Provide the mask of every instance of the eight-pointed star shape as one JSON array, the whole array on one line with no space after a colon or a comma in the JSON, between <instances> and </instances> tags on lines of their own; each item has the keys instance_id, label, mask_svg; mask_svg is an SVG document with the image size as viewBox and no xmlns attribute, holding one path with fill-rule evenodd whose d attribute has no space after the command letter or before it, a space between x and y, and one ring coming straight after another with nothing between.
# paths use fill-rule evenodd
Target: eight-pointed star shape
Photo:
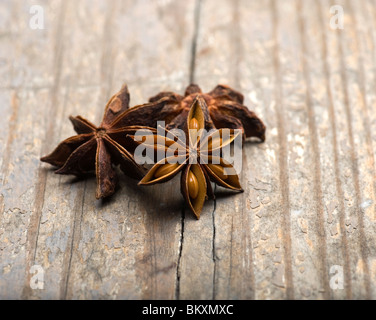
<instances>
[{"instance_id":1,"label":"eight-pointed star shape","mask_svg":"<svg viewBox=\"0 0 376 320\"><path fill-rule=\"evenodd\" d=\"M96 196L97 199L104 198L112 195L115 191L117 183L117 175L114 169L114 165L120 164L122 171L129 176L140 180L144 173L144 169L136 163L131 153L127 149L132 147L132 143L126 136L129 134L134 134L138 129L146 128L142 124L145 123L143 113L148 112L149 105L141 106L129 109L129 93L126 85L124 85L121 90L110 99L106 106L102 122L98 127L80 116L74 117L69 117L77 134L61 142L51 154L41 158L41 161L46 162L59 168L55 173L60 174L81 176L94 170L96 174L97 183ZM137 125L137 119L141 125ZM147 128L150 130L156 130L152 128Z\"/></svg>"}]
</instances>

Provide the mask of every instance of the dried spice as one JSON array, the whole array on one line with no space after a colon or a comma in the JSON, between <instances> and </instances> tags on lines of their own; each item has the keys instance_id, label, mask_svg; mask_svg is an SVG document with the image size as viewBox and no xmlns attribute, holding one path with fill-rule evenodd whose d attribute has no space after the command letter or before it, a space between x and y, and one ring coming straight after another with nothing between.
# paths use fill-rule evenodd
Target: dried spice
<instances>
[{"instance_id":1,"label":"dried spice","mask_svg":"<svg viewBox=\"0 0 376 320\"><path fill-rule=\"evenodd\" d=\"M97 180L96 199L108 197L115 192L117 181L117 175L114 169L114 165L120 164L120 167L125 174L131 177L139 179L144 175L144 169L135 162L131 152L126 149L132 149L133 141L126 137L129 134L133 134L140 129L145 128L144 123L156 125L151 119L153 117L145 117L145 114L149 115L159 107L155 104L141 106L134 108L128 110L130 97L126 84L119 92L110 99L106 106L103 119L99 127L96 126L80 116L70 118L75 130L78 135L69 138L60 143L58 146L51 154L41 158L41 161L45 162L60 168L55 172L58 174L81 176L91 171L95 170ZM158 104L163 107L165 100ZM149 128L151 131L156 129Z\"/></svg>"},{"instance_id":2,"label":"dried spice","mask_svg":"<svg viewBox=\"0 0 376 320\"><path fill-rule=\"evenodd\" d=\"M80 116L70 118L77 134L61 142L51 154L40 159L57 167L56 173L81 176L94 171L97 179L96 197L100 199L114 194L118 178L114 168L117 164L127 176L142 179L139 185L150 185L167 181L181 172L181 191L192 212L199 218L205 201L209 196L214 197L211 182L236 191L243 191L240 185L239 178L233 165L224 159L222 151L227 147L242 133L243 137L256 137L263 141L265 140L265 126L257 116L243 105L243 95L227 86L219 85L209 93L202 93L198 86L192 84L187 88L184 96L170 92L163 92L150 99L149 103L129 108L129 93L126 85L115 95L107 103L102 121L98 127ZM137 145L146 142L134 141L136 132L142 129L148 129L146 135L152 133L152 139L146 143L148 148L156 152L163 149L166 158L158 162L144 175L146 170L136 162L133 154ZM188 137L188 142L184 142L173 133L173 129L182 129ZM167 125L163 135L159 135L156 129L158 121L164 121ZM167 149L177 143L183 152L168 154ZM216 132L200 132L201 128L208 130L218 128ZM225 128L230 129L230 135L224 135Z\"/></svg>"},{"instance_id":3,"label":"dried spice","mask_svg":"<svg viewBox=\"0 0 376 320\"><path fill-rule=\"evenodd\" d=\"M172 120L167 128L182 128L185 124L185 120L188 114L193 101L198 95L204 99L208 107L209 112L216 128L220 128L241 129L243 133L243 138L252 137L256 137L263 141L265 140L265 132L266 128L262 121L256 115L256 114L243 105L244 99L242 94L227 86L223 85L218 85L215 89L208 93L202 93L200 87L192 83L187 89L184 96L171 92L162 92L148 100L153 104L168 98L171 104L175 101L175 109L169 104L169 110L174 110L174 114L178 115Z\"/></svg>"},{"instance_id":4,"label":"dried spice","mask_svg":"<svg viewBox=\"0 0 376 320\"><path fill-rule=\"evenodd\" d=\"M209 129L204 125L208 123L210 128L214 127L210 118L205 100L199 95L193 100L188 114L185 120L185 130L188 134L188 143L181 140L169 130L165 130L166 136L160 136L156 139L148 146L156 150L163 147L166 153L171 143L177 143L185 150L184 154L168 156L155 164L140 182L139 185L151 185L168 181L181 172L181 191L188 205L195 215L199 219L207 194L213 195L210 180L223 187L238 191L243 191L240 185L239 178L233 166L224 159L218 156L216 151L220 150L225 146L231 144L237 136L235 133L231 134L228 139L223 139L221 128L214 137L214 132L208 134L198 131L201 129ZM193 153L196 161L191 161Z\"/></svg>"}]
</instances>

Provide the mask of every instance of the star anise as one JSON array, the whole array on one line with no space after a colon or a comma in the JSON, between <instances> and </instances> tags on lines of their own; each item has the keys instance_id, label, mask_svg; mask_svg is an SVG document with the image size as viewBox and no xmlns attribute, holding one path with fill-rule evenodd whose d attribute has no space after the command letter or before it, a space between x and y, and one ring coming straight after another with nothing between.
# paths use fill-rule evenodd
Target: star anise
<instances>
[{"instance_id":1,"label":"star anise","mask_svg":"<svg viewBox=\"0 0 376 320\"><path fill-rule=\"evenodd\" d=\"M206 103L202 96L198 95L193 101L188 114L185 120L185 126L188 137L188 142L183 141L171 131L166 129L165 132L166 136L162 135L154 136L149 146L147 140L141 142L156 150L164 149L166 157L154 165L140 182L139 185L151 185L168 181L181 172L181 191L188 205L195 215L199 219L208 192L212 195L210 180L223 187L239 191L243 191L240 185L238 176L233 166L223 158L218 155L223 147L230 145L240 133L236 134L233 129L226 139L222 129L209 133L200 129L207 129L204 124L209 124L210 129L214 127L209 116ZM179 144L176 150L183 149L183 153L175 151L172 155L168 155L168 151L173 147L173 143Z\"/></svg>"},{"instance_id":2,"label":"star anise","mask_svg":"<svg viewBox=\"0 0 376 320\"><path fill-rule=\"evenodd\" d=\"M203 93L198 85L192 84L187 88L184 96L171 92L162 92L148 100L154 104L162 99L170 99L171 103L176 100L176 105L175 109L170 106L170 109L174 109L178 114L169 124L168 128L180 128L185 125L185 120L189 112L190 107L194 99L199 95L204 99L208 107L209 112L216 128L220 128L241 129L243 133L243 138L252 137L256 137L263 141L265 140L265 132L266 128L262 121L256 115L256 114L243 105L244 99L242 94L227 86L223 85L218 85L215 89L208 93Z\"/></svg>"},{"instance_id":3,"label":"star anise","mask_svg":"<svg viewBox=\"0 0 376 320\"><path fill-rule=\"evenodd\" d=\"M158 110L158 105L153 104L151 108L150 104L129 109L129 104L130 96L126 85L124 85L121 90L110 99L106 106L102 122L99 127L96 126L80 116L70 118L74 128L78 135L73 136L61 142L51 154L41 158L41 161L45 162L60 168L54 173L67 175L69 174L80 176L95 170L97 180L96 199L108 197L115 192L117 181L117 175L114 169L114 165L120 164L122 171L127 175L134 178L140 179L144 173L144 169L136 163L130 151L126 150L132 148L132 141L126 137L129 134L134 134L138 129L145 128L144 123L149 124L156 125L150 117L145 118L145 114L150 114L151 110ZM164 99L159 105L160 110L168 99ZM148 128L152 131L156 129Z\"/></svg>"}]
</instances>

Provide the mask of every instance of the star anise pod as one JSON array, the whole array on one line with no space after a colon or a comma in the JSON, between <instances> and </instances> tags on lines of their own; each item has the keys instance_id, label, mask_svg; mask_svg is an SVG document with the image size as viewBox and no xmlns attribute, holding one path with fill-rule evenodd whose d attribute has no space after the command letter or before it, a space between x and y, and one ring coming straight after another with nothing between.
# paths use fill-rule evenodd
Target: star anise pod
<instances>
[{"instance_id":1,"label":"star anise pod","mask_svg":"<svg viewBox=\"0 0 376 320\"><path fill-rule=\"evenodd\" d=\"M96 126L80 116L70 118L74 128L78 135L73 136L61 142L51 154L41 158L41 161L45 162L60 168L54 173L66 175L70 174L80 176L95 170L97 180L96 199L108 197L115 192L117 181L117 175L114 169L114 165L120 164L122 171L128 176L139 179L144 175L144 169L136 163L130 151L126 150L132 148L132 141L126 137L129 134L134 134L138 129L145 128L144 123L155 125L153 121L148 118L145 119L145 115L150 114L151 110L155 110L159 107L154 103L151 109L150 104L129 109L129 104L130 96L126 85L124 85L121 90L110 99L106 106L103 119L99 127ZM161 109L164 104L165 99L159 105ZM147 128L153 131L153 128Z\"/></svg>"},{"instance_id":2,"label":"star anise pod","mask_svg":"<svg viewBox=\"0 0 376 320\"><path fill-rule=\"evenodd\" d=\"M194 99L199 95L204 99L208 107L209 112L216 128L220 128L241 129L243 133L243 138L252 137L256 137L263 141L265 140L265 132L266 128L262 121L256 115L256 114L243 105L244 99L242 94L225 85L218 85L215 89L208 93L203 93L198 85L192 84L187 88L184 96L171 92L162 92L148 100L153 103L167 98L172 101L176 101L176 107L172 109L178 114L169 124L168 128L180 128L185 125L185 120L189 112L190 107Z\"/></svg>"},{"instance_id":3,"label":"star anise pod","mask_svg":"<svg viewBox=\"0 0 376 320\"><path fill-rule=\"evenodd\" d=\"M212 194L210 180L223 187L239 191L243 191L240 185L239 178L233 166L223 158L218 155L223 147L230 145L240 133L235 134L233 129L226 139L222 129L212 132L201 131L205 128L205 123L211 123L210 117L207 111L207 106L204 99L199 95L193 100L189 112L185 120L188 138L188 142L183 141L170 130L165 130L166 136L156 136L148 146L156 150L164 149L164 154L168 154L168 150L172 147L173 143L177 143L184 152L178 152L166 157L154 165L140 182L139 185L151 185L168 181L181 172L181 191L188 205L195 215L199 219L208 192ZM147 140L141 143L148 145Z\"/></svg>"}]
</instances>

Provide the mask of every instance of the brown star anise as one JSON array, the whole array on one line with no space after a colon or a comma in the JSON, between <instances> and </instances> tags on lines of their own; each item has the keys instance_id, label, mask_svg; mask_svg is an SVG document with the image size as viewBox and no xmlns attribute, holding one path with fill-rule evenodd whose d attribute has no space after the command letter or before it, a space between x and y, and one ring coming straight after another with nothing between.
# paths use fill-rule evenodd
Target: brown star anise
<instances>
[{"instance_id":1,"label":"brown star anise","mask_svg":"<svg viewBox=\"0 0 376 320\"><path fill-rule=\"evenodd\" d=\"M174 149L172 144L177 143L179 148L174 152L155 164L140 182L139 185L151 185L168 181L181 172L181 191L188 205L195 215L199 219L208 192L212 195L210 180L223 187L239 191L243 191L240 185L238 176L233 166L219 155L223 147L230 145L240 133L235 134L233 129L226 139L221 129L213 132L202 131L201 129L205 129L205 124L209 124L210 129L214 127L209 116L206 103L202 96L198 95L192 103L185 121L185 126L188 137L188 142L184 142L170 130L165 130L166 136L154 135L154 139L150 139L149 145L147 139L142 142L146 147L150 147L155 151L163 149L165 154ZM183 149L183 153L176 151Z\"/></svg>"},{"instance_id":2,"label":"brown star anise","mask_svg":"<svg viewBox=\"0 0 376 320\"><path fill-rule=\"evenodd\" d=\"M216 128L220 128L241 129L243 133L243 138L250 137L256 137L263 141L265 140L265 132L266 128L262 121L256 115L256 114L243 105L244 98L242 94L227 86L223 85L218 85L215 89L208 93L203 93L198 85L192 84L186 88L184 97L178 94L171 92L162 92L148 100L154 104L162 99L169 99L171 104L175 101L175 109L170 104L170 109L178 114L169 124L168 128L180 128L185 125L185 120L188 114L193 101L198 95L204 99L208 107L209 112Z\"/></svg>"},{"instance_id":3,"label":"brown star anise","mask_svg":"<svg viewBox=\"0 0 376 320\"><path fill-rule=\"evenodd\" d=\"M127 149L132 149L132 143L126 136L129 134L134 134L138 129L145 128L144 124L152 124L154 127L157 123L149 117L144 118L153 112L158 113L158 108L163 109L165 99L158 104L149 104L129 109L129 93L126 85L124 85L121 90L110 99L106 106L103 119L99 127L96 126L80 116L70 118L75 130L78 135L69 138L60 143L57 147L51 154L41 158L41 161L46 162L59 168L55 173L67 175L70 174L80 176L89 172L95 170L97 180L96 199L108 197L114 193L117 182L117 175L113 166L119 164L123 172L127 175L134 178L140 179L144 173L144 169L136 163L131 153ZM152 131L156 129L148 128Z\"/></svg>"}]
</instances>

